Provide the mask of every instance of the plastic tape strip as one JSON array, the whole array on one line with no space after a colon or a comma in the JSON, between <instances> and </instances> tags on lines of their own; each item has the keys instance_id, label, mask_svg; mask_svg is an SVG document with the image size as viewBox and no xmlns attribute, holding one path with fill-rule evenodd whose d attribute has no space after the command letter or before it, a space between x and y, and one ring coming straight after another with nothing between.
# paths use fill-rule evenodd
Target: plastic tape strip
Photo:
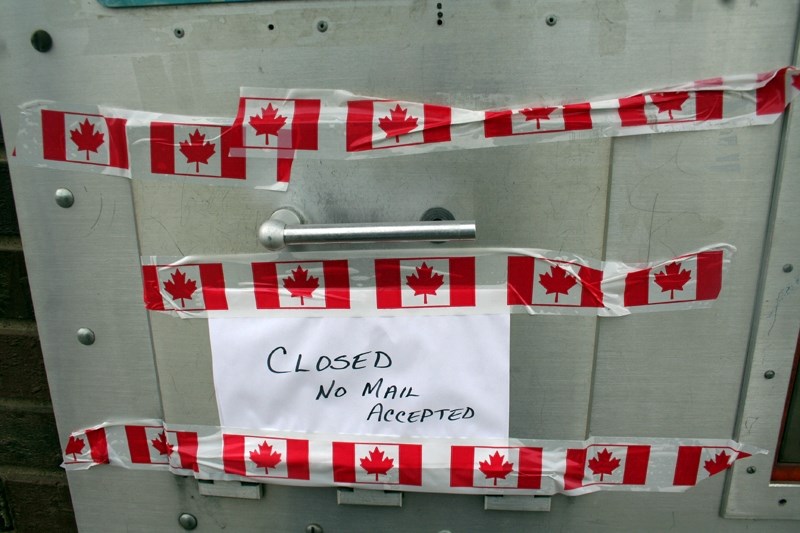
<instances>
[{"instance_id":1,"label":"plastic tape strip","mask_svg":"<svg viewBox=\"0 0 800 533\"><path fill-rule=\"evenodd\" d=\"M390 437L307 434L166 424L158 419L117 424L108 423L71 433L64 451L64 469L81 470L105 463L132 469L167 470L175 474L209 480L234 480L302 486L338 486L386 490L481 494L556 494L579 495L602 490L680 492L732 466L735 461L767 451L724 439L689 439L592 437L584 441L513 439L398 439Z\"/></svg>"},{"instance_id":2,"label":"plastic tape strip","mask_svg":"<svg viewBox=\"0 0 800 533\"><path fill-rule=\"evenodd\" d=\"M800 72L793 66L764 73L708 79L655 90L643 90L634 95L572 103L533 103L480 111L467 110L443 105L372 98L335 90L242 88L235 120L168 115L103 107L34 102L23 105L14 159L21 164L146 179L176 179L211 184L241 185L276 190L286 190L295 159L353 159L542 142L773 124L800 90Z\"/></svg>"},{"instance_id":3,"label":"plastic tape strip","mask_svg":"<svg viewBox=\"0 0 800 533\"><path fill-rule=\"evenodd\" d=\"M645 311L678 310L708 307L720 294L724 273L736 248L727 244L717 244L680 256L648 264L629 265L613 261L598 261L560 252L535 249L445 249L397 252L315 252L245 255L141 258L145 308L186 317L231 316L371 316L514 313L619 316Z\"/></svg>"}]
</instances>

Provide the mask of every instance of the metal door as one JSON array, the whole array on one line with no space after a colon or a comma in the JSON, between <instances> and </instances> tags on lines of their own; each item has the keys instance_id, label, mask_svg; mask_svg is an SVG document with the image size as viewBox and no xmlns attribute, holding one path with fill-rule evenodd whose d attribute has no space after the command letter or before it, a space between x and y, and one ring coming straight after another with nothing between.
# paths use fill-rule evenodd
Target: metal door
<instances>
[{"instance_id":1,"label":"metal door","mask_svg":"<svg viewBox=\"0 0 800 533\"><path fill-rule=\"evenodd\" d=\"M511 326L511 435L522 438L582 439L589 435L726 438L751 434L752 442L773 451L800 317L796 274L782 272L779 266L797 261L800 154L796 110L773 126L537 144L357 161L295 161L296 174L287 193L134 180L12 165L12 178L44 354L62 443L72 430L112 419L164 418L174 423L219 425L206 323L146 313L141 303L139 256L260 253L256 229L275 209L292 205L316 223L364 223L417 220L430 207L445 207L458 218L478 221L478 246L537 247L629 262L668 257L716 242L731 242L739 249L722 297L712 309L611 318L513 315ZM367 1L263 2L110 9L93 0L17 3L5 6L0 51L3 78L0 108L6 140L16 137L19 104L37 98L203 116L229 116L240 86L312 87L481 109L516 101L577 101L724 74L758 72L796 62L798 5L778 0L754 2L512 1ZM483 497L407 493L401 508L336 505L336 489L268 486L264 500L201 497L196 480L163 473L98 468L68 476L81 531L173 531L181 512L196 515L200 531L302 531L313 522L330 531L682 530L686 531L793 530L800 511L798 487L768 487L772 455L756 458L754 475L737 466L727 480L716 477L685 493L599 493L578 497L554 496L550 512L483 511ZM31 47L30 34L39 28L52 34L53 48L44 54ZM53 201L58 188L73 190L75 205L65 210ZM85 347L74 339L80 327L93 329L97 342ZM762 374L768 367L778 372L765 391ZM759 523L720 517L762 517Z\"/></svg>"}]
</instances>

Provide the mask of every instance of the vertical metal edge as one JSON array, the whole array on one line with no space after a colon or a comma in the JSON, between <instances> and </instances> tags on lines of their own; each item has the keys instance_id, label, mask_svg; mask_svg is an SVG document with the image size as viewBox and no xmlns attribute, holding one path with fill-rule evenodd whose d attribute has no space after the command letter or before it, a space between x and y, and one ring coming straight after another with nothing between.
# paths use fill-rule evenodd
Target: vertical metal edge
<instances>
[{"instance_id":1,"label":"vertical metal edge","mask_svg":"<svg viewBox=\"0 0 800 533\"><path fill-rule=\"evenodd\" d=\"M795 287L800 283L800 274L789 276L780 269L787 254L796 254L800 247L800 231L800 221L797 216L800 205L800 185L797 180L786 176L794 166L786 163L787 158L794 157L796 163L800 163L800 151L789 143L790 136L800 137L800 123L794 115L800 114L796 103L788 106L782 119L780 141L776 157L775 175L762 253L762 262L753 309L753 316L734 436L738 441L768 449L769 454L749 458L746 464L736 462L727 477L722 496L720 515L724 518L800 519L800 485L774 484L770 482L797 339L800 307ZM800 54L800 12L798 14L791 65L796 65ZM768 369L778 372L777 377L767 382L763 373ZM779 339L769 338L777 325ZM794 302L782 299L790 296L794 289ZM755 466L755 473L747 473L748 466ZM783 285L783 289L775 295L772 290Z\"/></svg>"}]
</instances>

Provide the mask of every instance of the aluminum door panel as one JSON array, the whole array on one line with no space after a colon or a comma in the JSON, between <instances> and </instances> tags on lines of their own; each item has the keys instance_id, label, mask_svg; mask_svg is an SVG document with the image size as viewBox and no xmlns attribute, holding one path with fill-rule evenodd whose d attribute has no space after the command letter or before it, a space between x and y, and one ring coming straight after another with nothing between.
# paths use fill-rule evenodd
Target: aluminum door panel
<instances>
[{"instance_id":1,"label":"aluminum door panel","mask_svg":"<svg viewBox=\"0 0 800 533\"><path fill-rule=\"evenodd\" d=\"M583 438L587 433L647 436L728 437L733 431L774 172L779 128L760 128L535 145L360 161L295 162L297 174L288 193L156 183L13 167L14 187L45 358L62 440L71 429L111 418L160 416L177 423L217 424L205 321L151 316L142 311L137 256L257 252L255 229L277 206L294 205L316 223L416 220L424 210L437 204L479 224L479 246L533 246L628 262L660 257L724 239L740 247L721 299L712 310L607 319L513 316L511 430L518 437ZM362 94L439 102L475 109L526 101L594 98L727 73L757 72L791 62L799 6L778 0L754 2L539 2L513 1L444 3L444 26L436 26L436 1L280 2L113 11L87 1L19 3L0 20L0 68L4 69L0 106L7 140L14 137L17 103L36 98L210 116L231 116L240 86L344 88ZM789 521L745 522L718 518L723 479L714 478L683 494L604 493L574 498L555 496L551 513L484 512L480 497L406 494L403 509L336 506L334 489L269 487L264 501L200 497L194 481L161 473L131 472L107 468L68 476L82 531L175 530L179 512L193 512L205 531L302 530L310 521L322 524L326 531L566 530L792 530ZM54 34L54 50L40 55L29 46L30 31L41 26ZM58 186L73 188L79 200L69 211L55 207L51 197ZM74 341L74 330L88 324L98 332L98 342L88 349ZM543 19L554 12L559 23L549 28ZM314 28L322 18L330 23L324 34ZM185 38L174 37L176 26L185 29Z\"/></svg>"}]
</instances>

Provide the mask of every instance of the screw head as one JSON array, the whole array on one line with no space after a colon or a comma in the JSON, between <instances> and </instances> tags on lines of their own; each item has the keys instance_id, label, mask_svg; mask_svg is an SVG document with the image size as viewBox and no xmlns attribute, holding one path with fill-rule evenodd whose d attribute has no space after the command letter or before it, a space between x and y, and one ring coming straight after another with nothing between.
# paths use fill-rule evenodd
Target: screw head
<instances>
[{"instance_id":1,"label":"screw head","mask_svg":"<svg viewBox=\"0 0 800 533\"><path fill-rule=\"evenodd\" d=\"M74 196L72 192L68 189L64 188L58 188L55 193L55 200L58 205L63 208L67 208L71 207L74 203Z\"/></svg>"},{"instance_id":2,"label":"screw head","mask_svg":"<svg viewBox=\"0 0 800 533\"><path fill-rule=\"evenodd\" d=\"M307 526L305 530L306 533L323 533L323 528L319 525L315 523L314 523L307 525Z\"/></svg>"},{"instance_id":3,"label":"screw head","mask_svg":"<svg viewBox=\"0 0 800 533\"><path fill-rule=\"evenodd\" d=\"M178 27L176 28L175 28L173 32L176 38L180 39L184 37L186 31L182 28Z\"/></svg>"},{"instance_id":4,"label":"screw head","mask_svg":"<svg viewBox=\"0 0 800 533\"><path fill-rule=\"evenodd\" d=\"M784 273L789 273L793 271L793 265L788 263L786 264L784 264L782 268Z\"/></svg>"},{"instance_id":5,"label":"screw head","mask_svg":"<svg viewBox=\"0 0 800 533\"><path fill-rule=\"evenodd\" d=\"M746 470L746 471L748 474L752 474L756 473L757 470L756 467L752 466L748 466Z\"/></svg>"},{"instance_id":6,"label":"screw head","mask_svg":"<svg viewBox=\"0 0 800 533\"><path fill-rule=\"evenodd\" d=\"M323 20L321 20L317 22L316 27L319 32L323 32L323 33L327 31L329 26L327 21Z\"/></svg>"},{"instance_id":7,"label":"screw head","mask_svg":"<svg viewBox=\"0 0 800 533\"><path fill-rule=\"evenodd\" d=\"M91 329L83 327L78 329L77 334L77 338L80 343L84 345L92 345L95 341L95 334Z\"/></svg>"},{"instance_id":8,"label":"screw head","mask_svg":"<svg viewBox=\"0 0 800 533\"><path fill-rule=\"evenodd\" d=\"M195 530L198 524L196 517L194 515L187 513L182 513L178 518L179 525L186 530Z\"/></svg>"},{"instance_id":9,"label":"screw head","mask_svg":"<svg viewBox=\"0 0 800 533\"><path fill-rule=\"evenodd\" d=\"M38 51L42 53L48 52L52 48L53 42L51 35L47 31L39 29L34 32L31 37L31 43L34 48Z\"/></svg>"},{"instance_id":10,"label":"screw head","mask_svg":"<svg viewBox=\"0 0 800 533\"><path fill-rule=\"evenodd\" d=\"M772 379L774 378L776 374L774 370L767 370L766 372L765 370L764 377L766 379Z\"/></svg>"},{"instance_id":11,"label":"screw head","mask_svg":"<svg viewBox=\"0 0 800 533\"><path fill-rule=\"evenodd\" d=\"M545 21L548 26L554 26L557 24L558 18L556 15L552 14L547 16L546 15Z\"/></svg>"}]
</instances>

